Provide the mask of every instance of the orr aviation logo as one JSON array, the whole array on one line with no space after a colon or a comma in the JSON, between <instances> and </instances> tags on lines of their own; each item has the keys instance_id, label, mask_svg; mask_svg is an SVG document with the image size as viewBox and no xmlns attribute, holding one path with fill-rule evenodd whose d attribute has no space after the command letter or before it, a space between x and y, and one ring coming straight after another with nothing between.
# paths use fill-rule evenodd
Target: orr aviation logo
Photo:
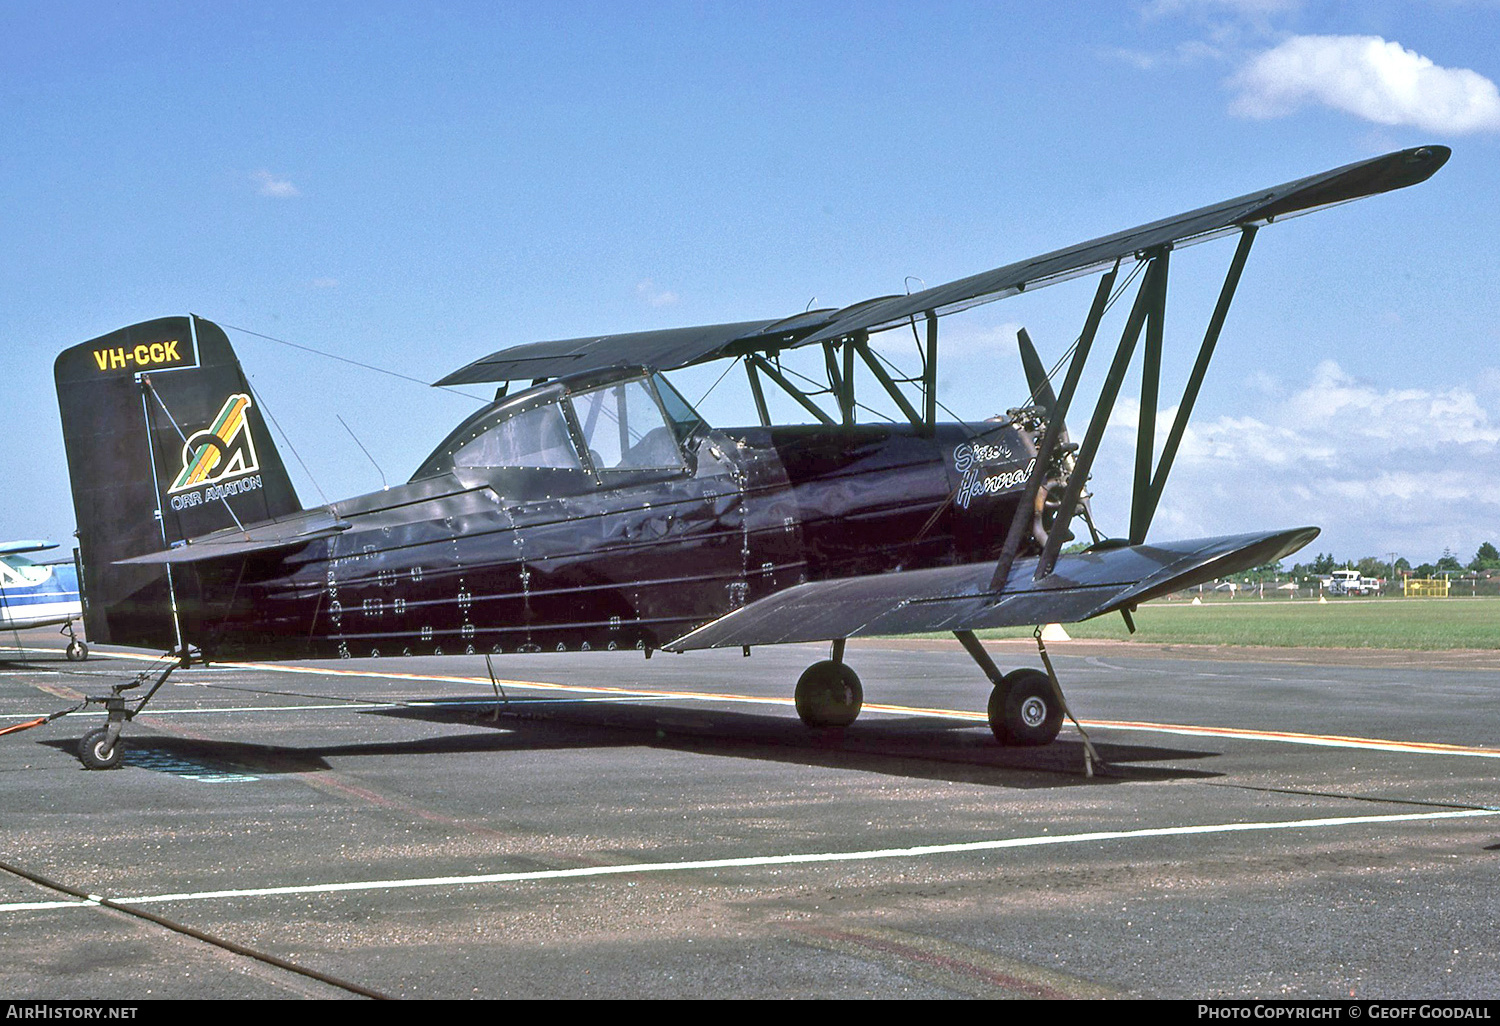
<instances>
[{"instance_id":1,"label":"orr aviation logo","mask_svg":"<svg viewBox=\"0 0 1500 1026\"><path fill-rule=\"evenodd\" d=\"M167 491L173 495L257 472L260 468L253 441L248 415L252 402L247 394L234 394L228 398L210 426L192 435L182 449L182 468ZM224 495L245 489L221 486ZM251 488L260 485L257 478L245 483ZM178 509L184 504L174 497L173 506Z\"/></svg>"}]
</instances>

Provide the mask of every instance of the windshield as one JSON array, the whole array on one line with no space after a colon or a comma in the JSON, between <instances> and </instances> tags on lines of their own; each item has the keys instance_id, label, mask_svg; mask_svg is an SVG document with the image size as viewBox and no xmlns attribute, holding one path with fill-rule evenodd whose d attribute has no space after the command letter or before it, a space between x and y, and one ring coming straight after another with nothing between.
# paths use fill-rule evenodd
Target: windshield
<instances>
[{"instance_id":1,"label":"windshield","mask_svg":"<svg viewBox=\"0 0 1500 1026\"><path fill-rule=\"evenodd\" d=\"M589 472L618 484L625 473L680 472L687 468L682 447L694 448L693 436L708 428L688 403L659 375L639 375L567 393L555 383L540 387L552 393L551 401L544 400L547 393L517 396L477 411L456 428L419 468L413 480L455 470L504 470Z\"/></svg>"},{"instance_id":2,"label":"windshield","mask_svg":"<svg viewBox=\"0 0 1500 1026\"><path fill-rule=\"evenodd\" d=\"M593 467L599 471L657 469L677 469L684 465L675 434L644 380L636 379L578 393L571 399Z\"/></svg>"}]
</instances>

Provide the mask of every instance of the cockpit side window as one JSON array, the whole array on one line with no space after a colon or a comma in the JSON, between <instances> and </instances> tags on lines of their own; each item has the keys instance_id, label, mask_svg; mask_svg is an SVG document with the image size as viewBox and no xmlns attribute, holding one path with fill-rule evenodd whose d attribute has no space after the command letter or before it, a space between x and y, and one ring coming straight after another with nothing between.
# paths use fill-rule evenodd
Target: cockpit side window
<instances>
[{"instance_id":1,"label":"cockpit side window","mask_svg":"<svg viewBox=\"0 0 1500 1026\"><path fill-rule=\"evenodd\" d=\"M553 403L515 414L483 430L453 453L454 468L548 468L581 469L581 461L575 449L560 404Z\"/></svg>"},{"instance_id":2,"label":"cockpit side window","mask_svg":"<svg viewBox=\"0 0 1500 1026\"><path fill-rule=\"evenodd\" d=\"M676 434L644 380L634 379L575 394L572 398L575 413L596 471L681 470L684 465Z\"/></svg>"},{"instance_id":3,"label":"cockpit side window","mask_svg":"<svg viewBox=\"0 0 1500 1026\"><path fill-rule=\"evenodd\" d=\"M47 580L53 572L48 566L38 565L26 557L18 554L11 554L0 558L0 587L29 587Z\"/></svg>"},{"instance_id":4,"label":"cockpit side window","mask_svg":"<svg viewBox=\"0 0 1500 1026\"><path fill-rule=\"evenodd\" d=\"M696 411L666 379L662 374L652 374L652 380L665 412L673 427L679 441L685 444L693 434L708 427Z\"/></svg>"}]
</instances>

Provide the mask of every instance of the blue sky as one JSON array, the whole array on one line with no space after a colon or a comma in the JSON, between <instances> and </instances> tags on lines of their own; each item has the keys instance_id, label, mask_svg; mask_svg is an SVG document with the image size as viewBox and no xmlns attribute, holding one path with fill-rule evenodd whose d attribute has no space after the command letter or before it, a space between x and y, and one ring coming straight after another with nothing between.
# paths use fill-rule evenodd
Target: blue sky
<instances>
[{"instance_id":1,"label":"blue sky","mask_svg":"<svg viewBox=\"0 0 1500 1026\"><path fill-rule=\"evenodd\" d=\"M1111 4L56 3L0 2L0 374L0 537L68 537L74 524L50 369L57 351L129 323L185 311L429 381L498 347L538 339L781 315L929 285L1393 149L1427 143L1452 145L1454 159L1426 185L1294 220L1262 232L1153 533L1178 537L1314 523L1326 532L1311 548L1349 558L1397 552L1417 563L1500 539L1500 107L1500 3L1180 0ZM313 475L293 470L305 504L379 488L379 475L334 417L341 414L393 480L404 479L475 401L230 332L248 374ZM1082 280L944 319L943 399L953 413L978 420L1024 398L1013 332L1024 323L1050 363L1077 333L1093 286ZM1185 249L1173 262L1166 397L1186 374L1233 244ZM1125 403L1095 478L1096 509L1112 534L1125 531L1132 409ZM720 425L754 419L740 373L709 394L703 412ZM677 376L690 400L709 392L719 368Z\"/></svg>"}]
</instances>

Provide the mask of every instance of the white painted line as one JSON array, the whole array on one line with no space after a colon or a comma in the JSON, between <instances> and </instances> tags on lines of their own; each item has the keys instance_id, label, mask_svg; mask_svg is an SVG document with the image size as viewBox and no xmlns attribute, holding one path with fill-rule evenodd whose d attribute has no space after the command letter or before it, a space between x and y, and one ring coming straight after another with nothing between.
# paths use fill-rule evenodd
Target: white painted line
<instances>
[{"instance_id":1,"label":"white painted line","mask_svg":"<svg viewBox=\"0 0 1500 1026\"><path fill-rule=\"evenodd\" d=\"M0 911L20 911L43 910L90 906L94 906L98 902L77 900L68 901L20 902L6 904L0 907Z\"/></svg>"},{"instance_id":2,"label":"white painted line","mask_svg":"<svg viewBox=\"0 0 1500 1026\"><path fill-rule=\"evenodd\" d=\"M1059 835L1047 835L891 849L746 857L462 876L379 880L118 897L110 900L121 905L141 905L240 898L475 885L702 870L930 857L945 854L1158 837L1225 834L1443 820L1500 816L1500 808L1436 812L1169 827ZM22 911L37 907L38 903L0 903L0 912ZM45 907L87 907L94 902L78 901L49 904Z\"/></svg>"}]
</instances>

